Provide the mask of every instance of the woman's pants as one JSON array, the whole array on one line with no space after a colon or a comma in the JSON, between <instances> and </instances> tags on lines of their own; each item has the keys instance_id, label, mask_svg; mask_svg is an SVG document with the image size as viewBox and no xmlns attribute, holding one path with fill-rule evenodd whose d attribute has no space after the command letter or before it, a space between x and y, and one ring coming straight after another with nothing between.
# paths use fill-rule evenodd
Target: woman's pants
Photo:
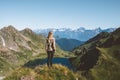
<instances>
[{"instance_id":1,"label":"woman's pants","mask_svg":"<svg viewBox=\"0 0 120 80\"><path fill-rule=\"evenodd\" d=\"M50 67L52 66L52 59L54 55L54 51L47 51L47 57L48 55L47 62L47 66Z\"/></svg>"}]
</instances>

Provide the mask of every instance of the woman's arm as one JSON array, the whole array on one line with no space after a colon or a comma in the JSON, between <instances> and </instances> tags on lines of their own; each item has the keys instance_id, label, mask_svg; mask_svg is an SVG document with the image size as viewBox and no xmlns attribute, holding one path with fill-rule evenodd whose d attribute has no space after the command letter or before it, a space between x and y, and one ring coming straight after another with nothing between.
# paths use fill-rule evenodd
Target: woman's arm
<instances>
[{"instance_id":1,"label":"woman's arm","mask_svg":"<svg viewBox=\"0 0 120 80\"><path fill-rule=\"evenodd\" d=\"M48 48L47 44L47 41L46 39L45 46L45 50L46 52Z\"/></svg>"},{"instance_id":2,"label":"woman's arm","mask_svg":"<svg viewBox=\"0 0 120 80\"><path fill-rule=\"evenodd\" d=\"M56 42L54 37L53 44L54 49L56 52Z\"/></svg>"}]
</instances>

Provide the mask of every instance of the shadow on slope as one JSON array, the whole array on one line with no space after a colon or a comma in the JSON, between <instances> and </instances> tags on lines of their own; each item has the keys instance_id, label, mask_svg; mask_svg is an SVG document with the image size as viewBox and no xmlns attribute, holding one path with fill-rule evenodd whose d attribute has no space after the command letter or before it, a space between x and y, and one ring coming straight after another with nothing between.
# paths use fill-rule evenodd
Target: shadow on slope
<instances>
[{"instance_id":1,"label":"shadow on slope","mask_svg":"<svg viewBox=\"0 0 120 80\"><path fill-rule=\"evenodd\" d=\"M99 51L95 48L91 50L90 50L85 54L81 57L80 61L80 65L78 69L81 70L88 70L94 67L94 64L95 66L97 62L100 54L99 55Z\"/></svg>"}]
</instances>

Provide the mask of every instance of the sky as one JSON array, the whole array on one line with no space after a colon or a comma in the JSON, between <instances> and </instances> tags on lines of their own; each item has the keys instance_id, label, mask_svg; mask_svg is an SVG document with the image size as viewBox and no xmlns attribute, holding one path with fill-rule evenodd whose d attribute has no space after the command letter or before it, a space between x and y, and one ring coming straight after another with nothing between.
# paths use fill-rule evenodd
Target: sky
<instances>
[{"instance_id":1,"label":"sky","mask_svg":"<svg viewBox=\"0 0 120 80\"><path fill-rule=\"evenodd\" d=\"M4 27L5 26L12 25L16 28L20 30L26 28L37 29L56 28L69 28L73 29L81 27L83 27L87 29L94 29L100 27L103 29L110 28L115 28L120 27L120 0L0 0L0 28Z\"/></svg>"}]
</instances>

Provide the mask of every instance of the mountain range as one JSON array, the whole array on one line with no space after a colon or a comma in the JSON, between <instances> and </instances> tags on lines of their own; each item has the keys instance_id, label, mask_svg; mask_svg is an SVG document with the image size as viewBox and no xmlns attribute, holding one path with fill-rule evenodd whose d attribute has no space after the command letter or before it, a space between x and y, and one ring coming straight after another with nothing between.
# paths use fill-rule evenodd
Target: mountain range
<instances>
[{"instance_id":1,"label":"mountain range","mask_svg":"<svg viewBox=\"0 0 120 80\"><path fill-rule=\"evenodd\" d=\"M54 32L54 36L58 39L60 38L75 39L81 41L86 41L95 36L101 32L111 32L115 30L116 28L101 29L101 28L92 29L90 30L91 29L86 29L82 27L81 27L77 29L62 28L60 29L39 29L33 30L34 32L38 34L42 34L46 36L47 36L47 35L49 31L53 31Z\"/></svg>"},{"instance_id":2,"label":"mountain range","mask_svg":"<svg viewBox=\"0 0 120 80\"><path fill-rule=\"evenodd\" d=\"M11 25L6 27L5 27L1 29L0 30L0 75L6 74L6 72L8 73L10 71L19 66L23 64L31 59L35 58L36 57L45 57L47 56L45 50L45 42L46 38L44 36L35 34L31 29L27 28L21 31L19 31L12 26ZM65 52L59 48L58 44L57 46L57 50L55 56L64 56L65 54Z\"/></svg>"},{"instance_id":3,"label":"mountain range","mask_svg":"<svg viewBox=\"0 0 120 80\"><path fill-rule=\"evenodd\" d=\"M106 32L102 32L97 35L94 37L90 39L80 46L75 48L72 52L76 55L76 57L70 58L70 60L74 66L75 68L76 66L76 70L79 70L84 77L86 77L87 80L119 80L120 78L120 28L119 28L114 31L110 33Z\"/></svg>"}]
</instances>

